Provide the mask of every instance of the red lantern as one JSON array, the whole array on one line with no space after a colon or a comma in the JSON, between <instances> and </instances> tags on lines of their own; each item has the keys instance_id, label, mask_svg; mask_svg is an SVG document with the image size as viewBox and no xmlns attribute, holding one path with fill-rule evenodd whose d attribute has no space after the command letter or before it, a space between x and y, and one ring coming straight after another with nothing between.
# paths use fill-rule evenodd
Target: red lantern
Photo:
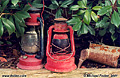
<instances>
[{"instance_id":1,"label":"red lantern","mask_svg":"<svg viewBox=\"0 0 120 78\"><path fill-rule=\"evenodd\" d=\"M73 31L72 27L67 25L66 21L68 20L64 18L59 18L55 19L55 21L56 23L53 25L49 27L48 34L47 45L46 50L47 60L47 64L46 62L45 68L51 71L58 72L69 72L75 69L76 69L75 60L74 56L75 54L75 47L74 40Z\"/></svg>"},{"instance_id":2,"label":"red lantern","mask_svg":"<svg viewBox=\"0 0 120 78\"><path fill-rule=\"evenodd\" d=\"M44 55L44 46L43 42L44 44L43 32L42 19L40 17L40 9L32 8L29 10L29 13L31 17L31 18L26 19L25 22L26 20L26 25L28 26L26 30L27 30L26 32L22 37L21 41L21 45L22 51L20 52L24 55L23 56L19 58L19 63L17 65L19 68L24 69L30 70L37 69L41 69L43 67L42 63L42 59ZM40 31L39 30L41 27L41 34L39 33ZM35 30L38 29L37 31ZM38 30L39 32L37 32Z\"/></svg>"}]
</instances>

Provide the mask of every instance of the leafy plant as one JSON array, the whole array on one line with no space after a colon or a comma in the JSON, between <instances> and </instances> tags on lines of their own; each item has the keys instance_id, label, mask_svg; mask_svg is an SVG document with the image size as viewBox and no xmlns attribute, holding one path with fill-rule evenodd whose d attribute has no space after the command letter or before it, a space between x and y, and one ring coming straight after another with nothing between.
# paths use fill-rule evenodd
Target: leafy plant
<instances>
[{"instance_id":1,"label":"leafy plant","mask_svg":"<svg viewBox=\"0 0 120 78\"><path fill-rule=\"evenodd\" d=\"M27 12L30 8L31 6L29 5L31 2L33 4L31 4L33 7L37 7L38 9L38 5L39 7L40 8L42 7L40 6L39 5L42 5L39 0L36 0L32 1L34 0L29 0L29 3L28 5L28 2L27 0L26 1L20 0L1 0L0 3L0 37L4 34L2 33L6 33L6 30L9 34L10 36L12 33L16 33L17 38L18 37L24 34L25 29L24 28L26 27L24 19L28 18L30 17L28 12Z\"/></svg>"},{"instance_id":2,"label":"leafy plant","mask_svg":"<svg viewBox=\"0 0 120 78\"><path fill-rule=\"evenodd\" d=\"M93 2L85 0L79 0L77 3L77 5L73 5L70 9L78 13L73 13L76 15L73 15L72 19L68 21L68 23L74 25L73 27L74 31L77 31L78 36L82 35L83 34L88 34L86 33L90 32L90 34L95 36L98 33L95 31L98 31L100 36L104 36L107 33L111 33L111 37L114 42L117 39L118 35L120 32L120 21L119 23L120 17L120 0L100 0L97 2L99 3L95 5L97 6L92 5L94 4L94 0Z\"/></svg>"},{"instance_id":3,"label":"leafy plant","mask_svg":"<svg viewBox=\"0 0 120 78\"><path fill-rule=\"evenodd\" d=\"M68 21L69 24L73 24L74 25L73 28L74 31L77 31L78 36L82 35L83 34L87 34L89 32L93 35L95 35L95 31L93 27L91 25L90 27L90 22L92 22L92 20L95 22L99 21L98 20L98 15L97 17L96 12L93 12L100 9L101 8L103 7L99 6L94 6L93 9L90 3L89 5L87 0L81 0L83 1L79 1L78 0L77 5L73 5L70 9L74 11L77 11L77 14L72 16L74 17L72 19Z\"/></svg>"},{"instance_id":4,"label":"leafy plant","mask_svg":"<svg viewBox=\"0 0 120 78\"><path fill-rule=\"evenodd\" d=\"M42 8L43 7L43 4L41 4L41 0L23 0L23 2L28 3L33 7L40 8ZM45 7L47 6L44 6L44 8Z\"/></svg>"},{"instance_id":5,"label":"leafy plant","mask_svg":"<svg viewBox=\"0 0 120 78\"><path fill-rule=\"evenodd\" d=\"M65 9L65 12L68 12L66 11L66 8L68 8L68 6L74 2L74 0L65 0L63 1L61 0L58 2L56 0L51 0L52 4L50 4L48 8L52 10L56 10L56 13L55 13L55 18L61 17L64 10L63 9ZM66 13L67 14L67 13Z\"/></svg>"},{"instance_id":6,"label":"leafy plant","mask_svg":"<svg viewBox=\"0 0 120 78\"><path fill-rule=\"evenodd\" d=\"M97 15L98 13L98 15L103 17L103 21L102 19L101 21L97 23L96 22L96 27L99 27L100 26L100 22L103 24L103 26L102 24L100 28L102 28L99 32L100 35L103 36L107 33L111 33L111 37L114 42L117 38L118 36L118 35L120 32L119 25L120 27L120 21L119 23L120 17L120 11L119 7L120 9L119 5L120 3L119 2L120 0L105 0L105 3L102 7L98 12ZM106 17L106 21L105 19Z\"/></svg>"},{"instance_id":7,"label":"leafy plant","mask_svg":"<svg viewBox=\"0 0 120 78\"><path fill-rule=\"evenodd\" d=\"M18 4L17 3L21 2L18 0L10 0L12 1L6 0L1 0L1 4L0 9L1 7L0 14L0 36L2 36L4 32L8 31L9 35L10 35L14 32L16 32L17 37L18 36L18 32L21 36L24 32L24 25L25 27L24 20L25 18L30 17L28 13L27 14L27 10L25 11L21 10L24 8L20 8ZM25 16L27 17L22 17Z\"/></svg>"}]
</instances>

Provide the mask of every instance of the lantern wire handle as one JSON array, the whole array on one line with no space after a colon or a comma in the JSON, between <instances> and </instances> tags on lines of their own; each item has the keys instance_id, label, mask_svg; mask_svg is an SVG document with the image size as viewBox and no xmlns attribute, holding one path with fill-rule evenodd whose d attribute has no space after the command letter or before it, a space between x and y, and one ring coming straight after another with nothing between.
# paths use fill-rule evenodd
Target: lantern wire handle
<instances>
[{"instance_id":1,"label":"lantern wire handle","mask_svg":"<svg viewBox=\"0 0 120 78\"><path fill-rule=\"evenodd\" d=\"M28 2L28 4L31 8L33 6Z\"/></svg>"},{"instance_id":2,"label":"lantern wire handle","mask_svg":"<svg viewBox=\"0 0 120 78\"><path fill-rule=\"evenodd\" d=\"M44 0L43 1L43 9L41 13L41 17L43 22L43 29L44 27L44 20L42 14L43 16L44 8L44 4L45 6Z\"/></svg>"}]
</instances>

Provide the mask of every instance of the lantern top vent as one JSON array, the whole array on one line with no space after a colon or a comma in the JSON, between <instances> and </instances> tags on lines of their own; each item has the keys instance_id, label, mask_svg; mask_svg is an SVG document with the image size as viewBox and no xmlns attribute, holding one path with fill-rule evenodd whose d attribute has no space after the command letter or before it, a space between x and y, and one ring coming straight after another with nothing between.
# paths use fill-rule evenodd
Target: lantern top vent
<instances>
[{"instance_id":1,"label":"lantern top vent","mask_svg":"<svg viewBox=\"0 0 120 78\"><path fill-rule=\"evenodd\" d=\"M40 9L33 7L32 7L27 11L30 13L39 13L40 11Z\"/></svg>"},{"instance_id":2,"label":"lantern top vent","mask_svg":"<svg viewBox=\"0 0 120 78\"><path fill-rule=\"evenodd\" d=\"M65 22L69 19L63 18L58 18L54 19L56 22Z\"/></svg>"}]
</instances>

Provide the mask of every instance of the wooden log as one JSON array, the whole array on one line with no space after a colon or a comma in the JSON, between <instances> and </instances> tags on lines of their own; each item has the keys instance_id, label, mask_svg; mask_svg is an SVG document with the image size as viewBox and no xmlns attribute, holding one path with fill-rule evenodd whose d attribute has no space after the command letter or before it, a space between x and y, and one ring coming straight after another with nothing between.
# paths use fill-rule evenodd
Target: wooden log
<instances>
[{"instance_id":1,"label":"wooden log","mask_svg":"<svg viewBox=\"0 0 120 78\"><path fill-rule=\"evenodd\" d=\"M13 69L0 69L0 78L116 78L120 78L120 69L109 68L105 69L99 69L91 68L93 69L89 68L91 69L78 69L71 71L73 72L63 73L57 73L49 71L45 69L35 70L25 70L17 69L19 70ZM22 75L26 75L26 77L1 77L5 75L10 75L8 76L13 75L20 75L18 76ZM110 77L101 77L104 76L107 75ZM111 75L115 75L112 77L111 76ZM88 77L87 76L88 74ZM96 77L97 76L99 77Z\"/></svg>"}]
</instances>

